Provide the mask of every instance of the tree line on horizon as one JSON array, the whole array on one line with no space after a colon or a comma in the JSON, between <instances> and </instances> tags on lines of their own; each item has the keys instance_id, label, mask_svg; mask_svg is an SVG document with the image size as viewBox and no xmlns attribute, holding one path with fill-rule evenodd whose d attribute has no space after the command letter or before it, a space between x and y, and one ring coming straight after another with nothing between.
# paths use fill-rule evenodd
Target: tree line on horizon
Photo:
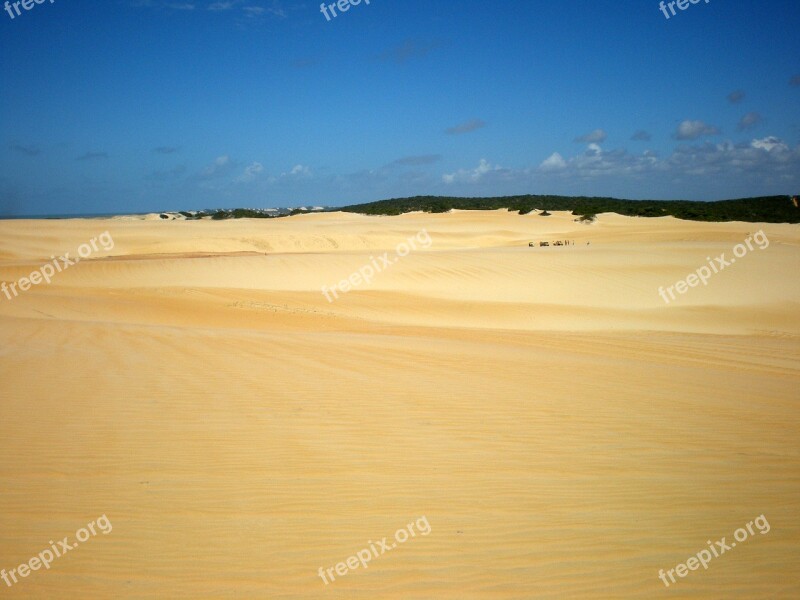
<instances>
[{"instance_id":1,"label":"tree line on horizon","mask_svg":"<svg viewBox=\"0 0 800 600\"><path fill-rule=\"evenodd\" d=\"M800 210L791 196L768 196L706 202L702 201L667 200L628 200L605 197L578 197L543 195L523 195L519 196L466 198L456 197L422 196L390 199L329 209L360 214L393 216L415 211L431 213L444 213L452 209L465 210L490 210L507 209L524 215L536 210L545 211L571 211L574 216L589 220L601 213L610 212L625 216L648 217L671 216L686 220L719 222L730 221L784 223L800 223Z\"/></svg>"}]
</instances>

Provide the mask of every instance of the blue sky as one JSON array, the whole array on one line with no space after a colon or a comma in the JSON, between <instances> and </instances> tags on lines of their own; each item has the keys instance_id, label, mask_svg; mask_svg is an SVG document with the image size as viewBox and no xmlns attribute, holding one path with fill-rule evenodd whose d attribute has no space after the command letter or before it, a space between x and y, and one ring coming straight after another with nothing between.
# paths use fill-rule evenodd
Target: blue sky
<instances>
[{"instance_id":1,"label":"blue sky","mask_svg":"<svg viewBox=\"0 0 800 600\"><path fill-rule=\"evenodd\" d=\"M800 192L800 5L795 1L701 2L665 19L656 1L579 0L575 2L444 0L370 0L326 21L317 2L282 0L53 0L13 16L0 11L0 214L108 213L242 206L258 207L344 204L420 194L467 196L526 194L609 195L628 198L717 199Z\"/></svg>"}]
</instances>

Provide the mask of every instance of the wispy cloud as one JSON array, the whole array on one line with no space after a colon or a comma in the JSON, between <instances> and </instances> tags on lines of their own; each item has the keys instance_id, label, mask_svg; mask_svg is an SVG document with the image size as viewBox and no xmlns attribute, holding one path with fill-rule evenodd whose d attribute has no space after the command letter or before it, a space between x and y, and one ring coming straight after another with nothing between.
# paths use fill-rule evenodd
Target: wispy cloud
<instances>
[{"instance_id":1,"label":"wispy cloud","mask_svg":"<svg viewBox=\"0 0 800 600\"><path fill-rule=\"evenodd\" d=\"M150 181L155 181L159 182L176 180L183 176L187 170L185 165L180 165L168 170L156 170L144 176L143 179Z\"/></svg>"},{"instance_id":2,"label":"wispy cloud","mask_svg":"<svg viewBox=\"0 0 800 600\"><path fill-rule=\"evenodd\" d=\"M212 12L229 12L252 19L261 17L270 14L277 17L283 18L287 16L287 12L282 8L280 0L273 0L271 6L260 6L256 0L219 0L204 3L188 1L184 2L178 2L167 0L132 0L130 4L134 7L183 11L205 10Z\"/></svg>"},{"instance_id":3,"label":"wispy cloud","mask_svg":"<svg viewBox=\"0 0 800 600\"><path fill-rule=\"evenodd\" d=\"M109 157L108 152L88 152L83 155L76 158L76 160L80 161L84 161L100 159L108 159Z\"/></svg>"},{"instance_id":4,"label":"wispy cloud","mask_svg":"<svg viewBox=\"0 0 800 600\"><path fill-rule=\"evenodd\" d=\"M796 75L794 75L790 80L790 82L789 82L791 86L800 86L800 74Z\"/></svg>"},{"instance_id":5,"label":"wispy cloud","mask_svg":"<svg viewBox=\"0 0 800 600\"><path fill-rule=\"evenodd\" d=\"M477 167L469 170L461 169L453 173L443 175L442 179L445 184L452 184L457 182L464 183L476 183L480 181L488 174L495 172L504 172L508 170L496 165L491 165L486 159L481 159Z\"/></svg>"},{"instance_id":6,"label":"wispy cloud","mask_svg":"<svg viewBox=\"0 0 800 600\"><path fill-rule=\"evenodd\" d=\"M236 164L232 161L228 155L223 155L218 157L210 164L205 167L198 173L197 178L201 180L209 180L223 177L231 173L236 166Z\"/></svg>"},{"instance_id":7,"label":"wispy cloud","mask_svg":"<svg viewBox=\"0 0 800 600\"><path fill-rule=\"evenodd\" d=\"M577 143L603 143L608 137L606 132L602 129L597 129L593 131L580 136L575 138L573 141Z\"/></svg>"},{"instance_id":8,"label":"wispy cloud","mask_svg":"<svg viewBox=\"0 0 800 600\"><path fill-rule=\"evenodd\" d=\"M301 164L297 164L288 172L281 173L281 177L308 177L312 175L310 167Z\"/></svg>"},{"instance_id":9,"label":"wispy cloud","mask_svg":"<svg viewBox=\"0 0 800 600\"><path fill-rule=\"evenodd\" d=\"M400 158L392 162L391 165L410 166L420 166L433 164L441 160L442 156L440 155L419 155L417 156L408 156Z\"/></svg>"},{"instance_id":10,"label":"wispy cloud","mask_svg":"<svg viewBox=\"0 0 800 600\"><path fill-rule=\"evenodd\" d=\"M270 14L276 17L283 18L287 18L287 12L278 0L273 0L271 6L262 6L247 0L218 0L208 5L208 11L219 12L236 11L249 18L257 18Z\"/></svg>"},{"instance_id":11,"label":"wispy cloud","mask_svg":"<svg viewBox=\"0 0 800 600\"><path fill-rule=\"evenodd\" d=\"M473 119L450 128L445 129L445 133L452 135L458 135L468 133L482 128L486 126L486 123L480 119Z\"/></svg>"},{"instance_id":12,"label":"wispy cloud","mask_svg":"<svg viewBox=\"0 0 800 600\"><path fill-rule=\"evenodd\" d=\"M236 5L238 3L232 0L222 1L215 2L209 5L208 8L209 11L223 11L232 10Z\"/></svg>"},{"instance_id":13,"label":"wispy cloud","mask_svg":"<svg viewBox=\"0 0 800 600\"><path fill-rule=\"evenodd\" d=\"M194 10L198 7L195 2L174 2L166 0L131 0L130 5L137 8L151 8L177 10L189 11Z\"/></svg>"},{"instance_id":14,"label":"wispy cloud","mask_svg":"<svg viewBox=\"0 0 800 600\"><path fill-rule=\"evenodd\" d=\"M37 147L33 146L28 146L17 144L13 144L9 147L14 151L29 156L38 156L41 152Z\"/></svg>"},{"instance_id":15,"label":"wispy cloud","mask_svg":"<svg viewBox=\"0 0 800 600\"><path fill-rule=\"evenodd\" d=\"M629 138L633 141L650 141L652 137L650 133L646 131L642 130L638 130Z\"/></svg>"},{"instance_id":16,"label":"wispy cloud","mask_svg":"<svg viewBox=\"0 0 800 600\"><path fill-rule=\"evenodd\" d=\"M294 68L299 69L303 69L312 67L316 65L321 61L315 58L306 58L300 58L292 60L290 64Z\"/></svg>"},{"instance_id":17,"label":"wispy cloud","mask_svg":"<svg viewBox=\"0 0 800 600\"><path fill-rule=\"evenodd\" d=\"M719 129L713 126L707 124L699 120L685 120L679 124L673 137L678 140L694 140L704 136L716 135L720 133Z\"/></svg>"},{"instance_id":18,"label":"wispy cloud","mask_svg":"<svg viewBox=\"0 0 800 600\"><path fill-rule=\"evenodd\" d=\"M740 103L745 97L745 92L741 90L736 90L728 94L727 98L730 103L735 104Z\"/></svg>"},{"instance_id":19,"label":"wispy cloud","mask_svg":"<svg viewBox=\"0 0 800 600\"><path fill-rule=\"evenodd\" d=\"M241 175L237 179L237 181L243 183L247 183L255 180L265 170L262 164L258 162L253 162L246 167Z\"/></svg>"},{"instance_id":20,"label":"wispy cloud","mask_svg":"<svg viewBox=\"0 0 800 600\"><path fill-rule=\"evenodd\" d=\"M387 61L393 61L401 64L415 58L423 58L428 55L431 51L442 45L440 41L426 42L422 42L408 39L401 44L387 50L380 55L381 59Z\"/></svg>"},{"instance_id":21,"label":"wispy cloud","mask_svg":"<svg viewBox=\"0 0 800 600\"><path fill-rule=\"evenodd\" d=\"M763 120L760 114L756 112L749 112L742 117L738 123L737 128L740 132L755 127Z\"/></svg>"}]
</instances>

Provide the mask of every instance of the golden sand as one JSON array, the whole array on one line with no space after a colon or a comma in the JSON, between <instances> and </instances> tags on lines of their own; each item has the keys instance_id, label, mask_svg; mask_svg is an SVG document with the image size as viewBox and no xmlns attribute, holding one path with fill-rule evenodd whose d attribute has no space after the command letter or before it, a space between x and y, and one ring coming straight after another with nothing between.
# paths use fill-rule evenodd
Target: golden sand
<instances>
[{"instance_id":1,"label":"golden sand","mask_svg":"<svg viewBox=\"0 0 800 600\"><path fill-rule=\"evenodd\" d=\"M267 220L169 222L141 219L0 222L0 281L13 282L107 230L115 243L15 298L0 297L0 569L12 569L104 514L114 526L12 586L0 582L0 598L332 599L797 598L800 574L800 226L740 223L715 224L602 215L595 224L579 224L567 212L545 217L496 211L373 217L336 213ZM763 514L771 527L666 588L657 573L669 569ZM766 249L756 249L667 305L657 291L678 281L761 229L770 241ZM425 515L432 529L326 585L318 574ZM320 293L424 229L432 241L331 303ZM575 240L574 246L528 248L528 241Z\"/></svg>"}]
</instances>

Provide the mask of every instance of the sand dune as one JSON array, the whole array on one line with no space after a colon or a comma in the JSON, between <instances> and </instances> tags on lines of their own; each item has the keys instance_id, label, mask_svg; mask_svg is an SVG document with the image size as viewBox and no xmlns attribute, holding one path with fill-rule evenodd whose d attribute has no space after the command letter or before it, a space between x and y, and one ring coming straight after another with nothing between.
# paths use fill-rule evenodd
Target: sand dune
<instances>
[{"instance_id":1,"label":"sand dune","mask_svg":"<svg viewBox=\"0 0 800 600\"><path fill-rule=\"evenodd\" d=\"M604 598L795 598L799 584L800 509L800 227L787 225L732 223L719 224L601 215L595 224L575 223L573 216L458 211L382 218L329 212L274 220L164 221L143 218L52 221L0 221L0 282L13 282L107 230L115 243L11 300L0 294L0 532L0 569L10 570L104 513L114 526L43 569L2 590L7 598ZM658 575L763 514L772 526L665 589ZM317 574L424 515L432 529L327 585ZM658 293L761 229L770 241L667 305ZM372 280L328 302L322 292L385 254L393 261ZM395 248L424 229L432 244L397 258ZM528 249L529 240L574 240L576 245Z\"/></svg>"}]
</instances>

